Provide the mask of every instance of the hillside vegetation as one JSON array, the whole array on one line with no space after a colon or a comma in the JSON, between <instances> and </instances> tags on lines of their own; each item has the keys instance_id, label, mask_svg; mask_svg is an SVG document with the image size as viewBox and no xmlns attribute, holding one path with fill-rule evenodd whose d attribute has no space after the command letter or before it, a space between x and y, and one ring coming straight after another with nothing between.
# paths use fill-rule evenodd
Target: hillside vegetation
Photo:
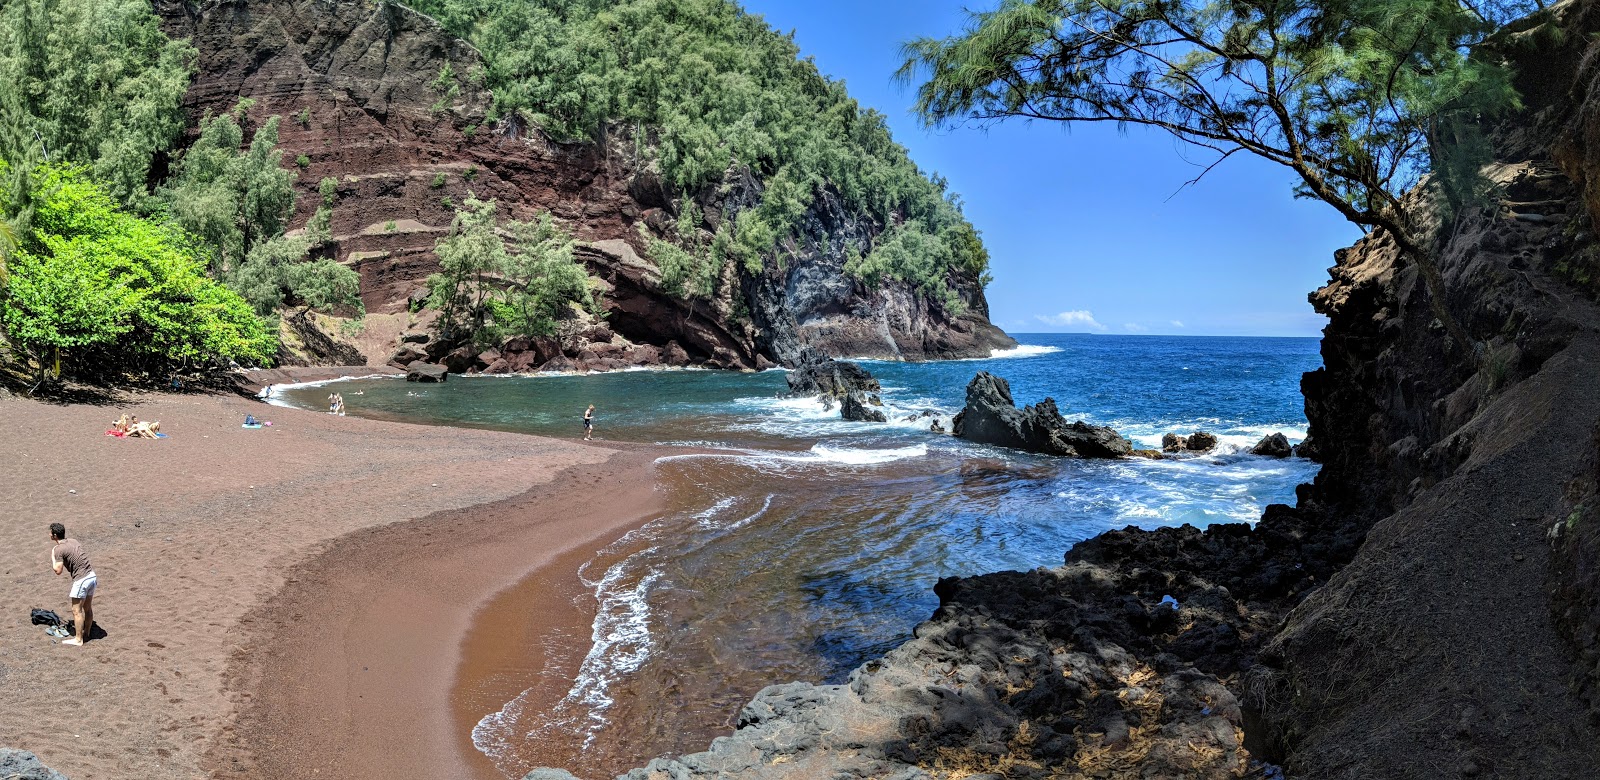
<instances>
[{"instance_id":1,"label":"hillside vegetation","mask_svg":"<svg viewBox=\"0 0 1600 780\"><path fill-rule=\"evenodd\" d=\"M730 260L755 273L771 260L824 189L836 192L846 210L870 216L883 229L873 246L852 247L847 270L872 285L889 278L904 281L945 302L956 303L947 278L952 271L983 278L988 254L942 179L923 173L892 138L882 115L851 100L843 83L823 77L809 59L801 59L794 41L727 0L421 0L413 4L480 49L488 70L468 76L482 80L494 92L496 118L514 128L535 126L557 138L607 141L609 127L629 127L641 153L675 195L680 217L693 197L722 183L729 172L747 166L765 185L759 204L702 238L693 220L680 220L677 253L664 248L653 253L690 292Z\"/></svg>"}]
</instances>

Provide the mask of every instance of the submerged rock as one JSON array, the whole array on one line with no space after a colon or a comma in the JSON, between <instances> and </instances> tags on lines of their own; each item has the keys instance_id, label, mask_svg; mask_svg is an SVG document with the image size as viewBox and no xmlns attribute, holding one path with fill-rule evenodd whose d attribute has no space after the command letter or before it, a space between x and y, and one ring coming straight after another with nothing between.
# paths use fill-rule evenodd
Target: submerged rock
<instances>
[{"instance_id":1,"label":"submerged rock","mask_svg":"<svg viewBox=\"0 0 1600 780\"><path fill-rule=\"evenodd\" d=\"M1058 410L1053 399L1047 398L1038 404L1016 409L1007 380L980 371L967 386L965 407L953 420L953 435L977 442L1060 456L1091 458L1111 458L1129 455L1134 451L1131 443L1109 427L1094 426L1082 421L1067 423Z\"/></svg>"},{"instance_id":2,"label":"submerged rock","mask_svg":"<svg viewBox=\"0 0 1600 780\"><path fill-rule=\"evenodd\" d=\"M852 392L845 395L840 401L841 416L844 420L875 422L887 422L887 417L883 412L868 405L872 403L875 397L865 397L864 393ZM882 405L879 400L874 406Z\"/></svg>"},{"instance_id":3,"label":"submerged rock","mask_svg":"<svg viewBox=\"0 0 1600 780\"><path fill-rule=\"evenodd\" d=\"M1284 434L1275 432L1263 438L1250 450L1250 454L1279 458L1289 457L1292 453L1292 449Z\"/></svg>"},{"instance_id":4,"label":"submerged rock","mask_svg":"<svg viewBox=\"0 0 1600 780\"><path fill-rule=\"evenodd\" d=\"M869 372L852 362L836 360L808 349L802 356L800 364L788 374L787 379L791 394L797 396L821 395L834 398L842 398L852 393L881 390L881 385Z\"/></svg>"},{"instance_id":5,"label":"submerged rock","mask_svg":"<svg viewBox=\"0 0 1600 780\"><path fill-rule=\"evenodd\" d=\"M448 370L445 366L419 361L408 364L406 379L411 382L436 383L445 382L448 375Z\"/></svg>"},{"instance_id":6,"label":"submerged rock","mask_svg":"<svg viewBox=\"0 0 1600 780\"><path fill-rule=\"evenodd\" d=\"M7 748L0 748L0 778L7 780L67 780L66 776L47 767L31 752Z\"/></svg>"}]
</instances>

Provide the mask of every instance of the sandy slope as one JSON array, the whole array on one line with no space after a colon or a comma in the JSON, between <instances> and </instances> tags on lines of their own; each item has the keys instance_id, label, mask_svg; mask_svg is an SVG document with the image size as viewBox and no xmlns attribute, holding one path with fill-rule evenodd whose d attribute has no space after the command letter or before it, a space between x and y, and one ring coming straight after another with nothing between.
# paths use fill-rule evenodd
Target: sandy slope
<instances>
[{"instance_id":1,"label":"sandy slope","mask_svg":"<svg viewBox=\"0 0 1600 780\"><path fill-rule=\"evenodd\" d=\"M248 623L285 584L286 572L331 549L351 551L330 541L355 531L517 496L556 477L562 467L603 465L618 449L514 434L377 422L267 407L238 398L192 395L146 395L127 407L60 406L17 400L0 402L0 429L12 437L0 451L0 662L0 745L31 750L71 778L192 778L206 774L205 755L235 730L236 702L250 697L224 690L229 668L248 669L268 648L255 644ZM81 649L59 646L26 620L29 606L67 611L66 580L50 574L46 527L57 520L84 544L101 578L95 617L109 635ZM102 436L108 421L125 409L163 423L164 441L118 440ZM276 424L260 431L240 428L245 413L264 414ZM483 533L494 534L494 518L482 512L476 520ZM521 574L507 563L507 580ZM578 529L586 541L596 530Z\"/></svg>"}]
</instances>

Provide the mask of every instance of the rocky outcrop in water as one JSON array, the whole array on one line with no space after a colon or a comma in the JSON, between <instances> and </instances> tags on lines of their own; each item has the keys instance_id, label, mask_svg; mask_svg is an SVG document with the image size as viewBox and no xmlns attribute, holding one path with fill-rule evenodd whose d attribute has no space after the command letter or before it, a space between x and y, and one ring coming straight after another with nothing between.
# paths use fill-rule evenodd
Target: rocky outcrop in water
<instances>
[{"instance_id":1,"label":"rocky outcrop in water","mask_svg":"<svg viewBox=\"0 0 1600 780\"><path fill-rule=\"evenodd\" d=\"M881 390L881 383L857 363L833 359L814 350L809 350L801 355L799 362L785 377L792 396L826 396L838 399L855 392L875 392Z\"/></svg>"},{"instance_id":2,"label":"rocky outcrop in water","mask_svg":"<svg viewBox=\"0 0 1600 780\"><path fill-rule=\"evenodd\" d=\"M882 423L887 421L887 417L884 412L870 404L871 400L876 400L875 396L870 398L861 392L849 392L840 399L841 416L844 420Z\"/></svg>"},{"instance_id":3,"label":"rocky outcrop in water","mask_svg":"<svg viewBox=\"0 0 1600 780\"><path fill-rule=\"evenodd\" d=\"M66 776L47 767L31 752L0 747L0 777L4 780L67 780Z\"/></svg>"},{"instance_id":4,"label":"rocky outcrop in water","mask_svg":"<svg viewBox=\"0 0 1600 780\"><path fill-rule=\"evenodd\" d=\"M1213 434L1202 431L1196 431L1186 436L1174 433L1164 434L1162 440L1162 451L1168 453L1203 452L1209 451L1217 446L1218 438Z\"/></svg>"},{"instance_id":5,"label":"rocky outcrop in water","mask_svg":"<svg viewBox=\"0 0 1600 780\"><path fill-rule=\"evenodd\" d=\"M1126 456L1132 453L1132 444L1108 427L1095 426L1079 421L1068 424L1060 414L1053 400L1048 398L1038 404L1017 409L1006 380L980 371L967 386L965 408L953 418L952 430L955 436L977 442L1059 456L1091 458L1110 458Z\"/></svg>"},{"instance_id":6,"label":"rocky outcrop in water","mask_svg":"<svg viewBox=\"0 0 1600 780\"><path fill-rule=\"evenodd\" d=\"M327 254L360 273L363 304L371 314L404 316L425 299L425 278L438 269L433 244L448 231L454 209L469 193L496 200L504 217L525 220L546 209L581 241L576 253L600 286L597 295L611 337L599 338L581 316L565 321L556 345L498 346L497 361L469 360L466 371L603 370L636 365L685 365L754 370L797 363L804 351L910 360L986 356L1016 343L991 324L980 280L960 271L949 280L958 303L949 307L899 281L871 288L843 271L848 248L871 247L886 227L846 209L827 186L817 188L796 232L758 274L727 265L711 297L686 299L662 289L660 268L647 255L648 237L669 237L677 216L663 184L638 154L631 126L607 127L605 143L561 143L519 120L490 121L491 95L469 76L483 68L476 50L402 4L348 0L154 0L169 36L190 39L198 51L197 74L185 101L192 118L225 112L244 97L256 101L251 118L281 115L280 146L287 161L304 155L295 225L305 225L319 202L318 181L327 176L338 181ZM708 231L758 202L765 183L747 168L736 166L692 197ZM444 102L433 82L446 65L458 80Z\"/></svg>"},{"instance_id":7,"label":"rocky outcrop in water","mask_svg":"<svg viewBox=\"0 0 1600 780\"><path fill-rule=\"evenodd\" d=\"M1293 454L1293 449L1285 436L1281 433L1273 433L1264 437L1251 448L1250 453L1254 455L1281 458L1286 458Z\"/></svg>"}]
</instances>

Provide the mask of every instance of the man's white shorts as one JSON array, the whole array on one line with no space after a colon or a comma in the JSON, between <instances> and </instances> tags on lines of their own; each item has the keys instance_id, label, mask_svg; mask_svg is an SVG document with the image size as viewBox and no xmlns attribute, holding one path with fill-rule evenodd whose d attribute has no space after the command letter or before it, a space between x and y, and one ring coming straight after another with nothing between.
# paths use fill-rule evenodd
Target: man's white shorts
<instances>
[{"instance_id":1,"label":"man's white shorts","mask_svg":"<svg viewBox=\"0 0 1600 780\"><path fill-rule=\"evenodd\" d=\"M92 572L85 577L74 581L71 586L69 593L69 598L75 599L79 599L91 597L94 593L96 588L97 582L96 574Z\"/></svg>"}]
</instances>

